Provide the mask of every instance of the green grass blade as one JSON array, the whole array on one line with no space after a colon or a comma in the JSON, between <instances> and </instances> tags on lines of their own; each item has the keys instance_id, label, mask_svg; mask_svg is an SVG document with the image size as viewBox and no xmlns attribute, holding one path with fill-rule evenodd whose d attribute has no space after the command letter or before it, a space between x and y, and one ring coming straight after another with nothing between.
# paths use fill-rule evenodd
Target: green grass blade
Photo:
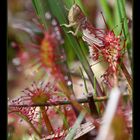
<instances>
[{"instance_id":1,"label":"green grass blade","mask_svg":"<svg viewBox=\"0 0 140 140\"><path fill-rule=\"evenodd\" d=\"M87 94L89 93L88 90L85 78L81 67L80 68L80 73L81 71L82 78L84 82L85 90Z\"/></svg>"},{"instance_id":2,"label":"green grass blade","mask_svg":"<svg viewBox=\"0 0 140 140\"><path fill-rule=\"evenodd\" d=\"M42 26L43 24L45 28L47 31L48 26L49 26L46 21L45 16L45 14L47 10L46 11L44 4L45 6L45 2L42 0L32 0L33 5L35 9L36 13L39 17L40 21L42 24Z\"/></svg>"},{"instance_id":3,"label":"green grass blade","mask_svg":"<svg viewBox=\"0 0 140 140\"><path fill-rule=\"evenodd\" d=\"M113 17L111 13L111 11L109 7L109 5L107 1L108 0L100 0L100 4L103 10L103 11L107 24L111 30L114 26L114 22Z\"/></svg>"},{"instance_id":4,"label":"green grass blade","mask_svg":"<svg viewBox=\"0 0 140 140\"><path fill-rule=\"evenodd\" d=\"M115 34L117 35L121 32L122 26L120 23L121 23L121 19L119 15L118 9L118 5L116 0L115 2L114 9L114 17L115 25L118 25L118 27L114 29Z\"/></svg>"},{"instance_id":5,"label":"green grass blade","mask_svg":"<svg viewBox=\"0 0 140 140\"><path fill-rule=\"evenodd\" d=\"M131 44L131 40L128 26L126 13L125 8L125 1L121 0L117 0L118 9L119 15L121 21L124 20L123 25L124 26L123 31L125 38L126 40L127 38L126 42L128 53L130 58L131 58L130 55L131 56L130 52Z\"/></svg>"},{"instance_id":6,"label":"green grass blade","mask_svg":"<svg viewBox=\"0 0 140 140\"><path fill-rule=\"evenodd\" d=\"M94 89L94 75L89 63L87 60L87 59L83 50L81 49L85 47L80 45L82 45L82 43L80 44L77 38L72 35L67 33L69 29L68 29L64 27L62 27L64 31L64 35L67 39L70 49L72 49L75 54L76 54L82 65L89 78L90 81ZM56 16L60 24L67 23L68 23L66 16L67 17L66 11L65 13L64 5L63 5L61 0L48 0L47 2L49 3L50 9L53 15ZM101 92L98 85L98 91L97 93Z\"/></svg>"},{"instance_id":7,"label":"green grass blade","mask_svg":"<svg viewBox=\"0 0 140 140\"><path fill-rule=\"evenodd\" d=\"M72 140L75 135L76 131L78 127L81 123L85 116L86 115L81 112L76 121L73 127L68 134L65 139L66 140Z\"/></svg>"}]
</instances>

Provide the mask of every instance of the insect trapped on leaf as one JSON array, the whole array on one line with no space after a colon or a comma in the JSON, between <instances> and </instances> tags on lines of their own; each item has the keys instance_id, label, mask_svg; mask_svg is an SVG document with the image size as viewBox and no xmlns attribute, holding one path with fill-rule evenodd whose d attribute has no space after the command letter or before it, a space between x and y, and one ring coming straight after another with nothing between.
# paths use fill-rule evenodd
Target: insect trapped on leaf
<instances>
[{"instance_id":1,"label":"insect trapped on leaf","mask_svg":"<svg viewBox=\"0 0 140 140\"><path fill-rule=\"evenodd\" d=\"M123 56L122 51L124 49L125 45L125 39L122 46L122 41L120 36L122 35L122 30L121 33L117 36L116 36L113 30L106 29L98 29L93 26L84 15L82 11L79 6L75 3L74 3L70 9L68 15L69 24L63 24L60 26L64 26L68 28L72 27L76 27L75 32L71 31L67 32L72 34L75 36L77 35L78 31L81 31L82 33L82 39L88 44L89 48L90 57L94 60L98 60L100 55L103 59L108 65L108 67L104 74L101 76L103 79L104 83L111 87L115 84L116 80L115 80L117 75L118 65L120 58ZM107 25L103 16L103 19L106 25L107 27Z\"/></svg>"}]
</instances>

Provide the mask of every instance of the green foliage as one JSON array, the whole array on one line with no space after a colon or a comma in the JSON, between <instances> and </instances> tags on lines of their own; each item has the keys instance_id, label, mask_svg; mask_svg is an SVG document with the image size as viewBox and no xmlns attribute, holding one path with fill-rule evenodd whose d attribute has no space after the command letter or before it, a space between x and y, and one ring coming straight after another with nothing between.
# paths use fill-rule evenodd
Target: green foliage
<instances>
[{"instance_id":1,"label":"green foliage","mask_svg":"<svg viewBox=\"0 0 140 140\"><path fill-rule=\"evenodd\" d=\"M111 27L112 29L114 25L114 21L112 17L113 17L112 14L111 10L106 0L100 0L100 3L103 10L103 14L104 13L107 24L111 30Z\"/></svg>"},{"instance_id":2,"label":"green foliage","mask_svg":"<svg viewBox=\"0 0 140 140\"><path fill-rule=\"evenodd\" d=\"M35 9L36 13L39 17L40 21L44 26L46 30L48 27L48 25L45 19L45 14L44 14L47 9L46 10L47 6L46 8L44 4L45 1L41 0L32 0L33 5Z\"/></svg>"},{"instance_id":3,"label":"green foliage","mask_svg":"<svg viewBox=\"0 0 140 140\"><path fill-rule=\"evenodd\" d=\"M85 116L85 114L81 112L76 121L73 127L68 134L65 139L66 140L72 140L75 134L78 127L78 125L79 127L81 123Z\"/></svg>"},{"instance_id":4,"label":"green foliage","mask_svg":"<svg viewBox=\"0 0 140 140\"><path fill-rule=\"evenodd\" d=\"M91 82L93 87L94 87L94 79L93 81L94 75L92 71L88 61L87 60L84 52L82 48L85 48L84 43L79 43L78 38L73 36L73 35L67 33L68 31L68 29L64 27L62 27L64 32L64 34L63 34L65 37L65 41L68 41L64 43L69 44L69 51L72 50L72 52L76 54L83 67L89 78ZM33 4L35 5L35 9L37 12L39 14L41 19L43 20L41 21L45 21L45 15L44 17L45 13L44 11L44 14L40 7L41 5L42 4L38 4L38 2L43 3L42 5L46 5L46 6L53 15L55 17L56 17L60 24L67 23L68 23L67 19L67 15L66 11L64 7L64 1L58 0L49 0L45 1L41 0L37 1L39 0L33 0ZM68 3L66 4L71 4L70 0L69 3L67 2ZM37 11L42 11L40 12Z\"/></svg>"},{"instance_id":5,"label":"green foliage","mask_svg":"<svg viewBox=\"0 0 140 140\"><path fill-rule=\"evenodd\" d=\"M119 19L122 21L123 19L123 33L126 40L127 49L129 56L130 60L131 58L130 49L132 48L131 45L132 47L130 35L128 25L127 21L128 22L126 14L125 5L125 1L123 0L117 0L118 11L119 15Z\"/></svg>"}]
</instances>

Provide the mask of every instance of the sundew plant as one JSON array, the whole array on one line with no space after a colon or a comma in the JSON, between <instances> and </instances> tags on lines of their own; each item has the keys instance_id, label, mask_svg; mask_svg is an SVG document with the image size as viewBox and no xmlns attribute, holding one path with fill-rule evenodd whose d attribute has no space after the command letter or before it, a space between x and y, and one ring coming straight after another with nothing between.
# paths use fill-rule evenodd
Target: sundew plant
<instances>
[{"instance_id":1,"label":"sundew plant","mask_svg":"<svg viewBox=\"0 0 140 140\"><path fill-rule=\"evenodd\" d=\"M132 127L132 108L133 102L132 97L133 83L132 66L133 68L132 59L132 0L41 0L8 0L8 47L7 51L8 55L8 125L8 140L85 140L133 140Z\"/></svg>"}]
</instances>

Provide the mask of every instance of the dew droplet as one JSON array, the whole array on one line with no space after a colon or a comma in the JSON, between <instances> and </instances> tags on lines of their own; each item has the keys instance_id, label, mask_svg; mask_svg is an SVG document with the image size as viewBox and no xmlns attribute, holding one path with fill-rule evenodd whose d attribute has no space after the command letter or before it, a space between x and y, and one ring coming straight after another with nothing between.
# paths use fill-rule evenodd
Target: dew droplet
<instances>
[{"instance_id":1,"label":"dew droplet","mask_svg":"<svg viewBox=\"0 0 140 140\"><path fill-rule=\"evenodd\" d=\"M14 58L12 61L13 64L17 66L20 65L20 61L19 58Z\"/></svg>"},{"instance_id":2,"label":"dew droplet","mask_svg":"<svg viewBox=\"0 0 140 140\"><path fill-rule=\"evenodd\" d=\"M50 12L46 12L45 15L46 19L49 19L47 20L51 19L51 15Z\"/></svg>"},{"instance_id":3,"label":"dew droplet","mask_svg":"<svg viewBox=\"0 0 140 140\"><path fill-rule=\"evenodd\" d=\"M60 36L60 33L57 29L56 34L58 36Z\"/></svg>"},{"instance_id":4,"label":"dew droplet","mask_svg":"<svg viewBox=\"0 0 140 140\"><path fill-rule=\"evenodd\" d=\"M68 80L68 76L65 76L64 79L67 80Z\"/></svg>"},{"instance_id":5,"label":"dew droplet","mask_svg":"<svg viewBox=\"0 0 140 140\"><path fill-rule=\"evenodd\" d=\"M72 84L71 80L70 82L69 80L67 83L68 86L71 86Z\"/></svg>"},{"instance_id":6,"label":"dew droplet","mask_svg":"<svg viewBox=\"0 0 140 140\"><path fill-rule=\"evenodd\" d=\"M52 21L52 25L56 26L57 24L56 20L54 18Z\"/></svg>"},{"instance_id":7,"label":"dew droplet","mask_svg":"<svg viewBox=\"0 0 140 140\"><path fill-rule=\"evenodd\" d=\"M15 42L11 42L11 47L13 48L17 48L18 46Z\"/></svg>"},{"instance_id":8,"label":"dew droplet","mask_svg":"<svg viewBox=\"0 0 140 140\"><path fill-rule=\"evenodd\" d=\"M67 98L65 97L62 99L65 101L67 101Z\"/></svg>"},{"instance_id":9,"label":"dew droplet","mask_svg":"<svg viewBox=\"0 0 140 140\"><path fill-rule=\"evenodd\" d=\"M68 105L66 108L67 111L70 111L71 109L70 105L69 107Z\"/></svg>"}]
</instances>

